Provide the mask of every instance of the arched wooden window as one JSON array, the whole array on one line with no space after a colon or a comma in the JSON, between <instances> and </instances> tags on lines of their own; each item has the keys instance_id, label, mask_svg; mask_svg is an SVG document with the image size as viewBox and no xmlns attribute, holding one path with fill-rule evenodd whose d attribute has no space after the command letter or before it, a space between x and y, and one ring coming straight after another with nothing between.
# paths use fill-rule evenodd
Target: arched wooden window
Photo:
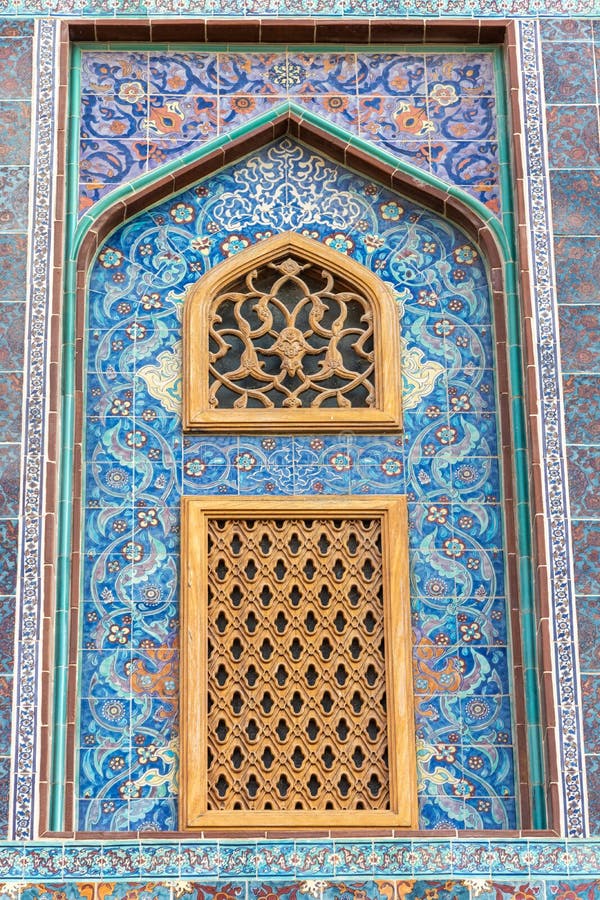
<instances>
[{"instance_id":1,"label":"arched wooden window","mask_svg":"<svg viewBox=\"0 0 600 900\"><path fill-rule=\"evenodd\" d=\"M322 244L295 233L284 233L232 256L202 277L189 293L185 310L184 337L184 429L211 432L291 432L353 430L376 432L398 430L402 426L398 310L389 287L359 263Z\"/></svg>"}]
</instances>

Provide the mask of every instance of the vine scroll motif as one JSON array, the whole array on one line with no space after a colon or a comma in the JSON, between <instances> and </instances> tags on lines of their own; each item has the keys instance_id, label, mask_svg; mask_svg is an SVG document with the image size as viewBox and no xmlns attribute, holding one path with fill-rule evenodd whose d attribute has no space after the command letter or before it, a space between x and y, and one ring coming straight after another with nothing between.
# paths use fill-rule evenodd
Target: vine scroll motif
<instances>
[{"instance_id":1,"label":"vine scroll motif","mask_svg":"<svg viewBox=\"0 0 600 900\"><path fill-rule=\"evenodd\" d=\"M376 402L374 379L373 314L369 300L344 286L329 270L289 257L248 272L241 284L215 298L210 315L210 375L209 404L213 409L222 406L243 409L249 407L318 407L325 406L373 408Z\"/></svg>"}]
</instances>

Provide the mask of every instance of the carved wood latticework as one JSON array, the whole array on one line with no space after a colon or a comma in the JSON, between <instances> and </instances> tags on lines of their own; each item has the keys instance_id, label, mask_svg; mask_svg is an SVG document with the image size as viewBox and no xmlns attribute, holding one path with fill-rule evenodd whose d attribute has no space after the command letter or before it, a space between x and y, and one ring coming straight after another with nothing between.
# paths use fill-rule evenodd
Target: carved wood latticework
<instances>
[{"instance_id":1,"label":"carved wood latticework","mask_svg":"<svg viewBox=\"0 0 600 900\"><path fill-rule=\"evenodd\" d=\"M403 498L260 498L226 499L185 497L183 512L183 548L184 560L183 647L182 786L185 827L264 825L391 825L408 827L414 825L415 790L406 547L406 505Z\"/></svg>"},{"instance_id":2,"label":"carved wood latticework","mask_svg":"<svg viewBox=\"0 0 600 900\"><path fill-rule=\"evenodd\" d=\"M338 283L330 271L289 256L252 271L214 299L209 315L209 403L212 408L258 409L313 407L375 407L375 381L373 357L373 317L369 300Z\"/></svg>"},{"instance_id":3,"label":"carved wood latticework","mask_svg":"<svg viewBox=\"0 0 600 900\"><path fill-rule=\"evenodd\" d=\"M398 312L392 294L383 283L359 263L315 241L290 232L266 240L218 265L192 288L186 303L184 330L184 426L189 429L212 431L238 431L265 430L290 431L356 429L373 431L398 429L401 425Z\"/></svg>"}]
</instances>

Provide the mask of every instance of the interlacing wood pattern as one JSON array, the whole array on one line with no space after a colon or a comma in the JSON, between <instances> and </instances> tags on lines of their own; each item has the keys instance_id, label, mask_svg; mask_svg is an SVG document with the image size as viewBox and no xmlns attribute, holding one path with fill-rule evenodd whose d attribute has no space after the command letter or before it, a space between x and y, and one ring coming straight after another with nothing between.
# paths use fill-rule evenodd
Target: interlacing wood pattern
<instances>
[{"instance_id":1,"label":"interlacing wood pattern","mask_svg":"<svg viewBox=\"0 0 600 900\"><path fill-rule=\"evenodd\" d=\"M376 400L374 381L373 316L370 302L334 276L331 271L289 256L248 273L236 284L214 299L210 313L210 374L209 403L212 408L220 406L241 409L248 407L374 407Z\"/></svg>"},{"instance_id":2,"label":"interlacing wood pattern","mask_svg":"<svg viewBox=\"0 0 600 900\"><path fill-rule=\"evenodd\" d=\"M386 809L390 806L382 580L381 519L210 519L208 525L208 809L312 810Z\"/></svg>"},{"instance_id":3,"label":"interlacing wood pattern","mask_svg":"<svg viewBox=\"0 0 600 900\"><path fill-rule=\"evenodd\" d=\"M391 289L363 265L347 255L293 231L266 238L218 263L189 288L184 311L183 336L183 423L186 430L228 433L267 431L281 433L354 431L398 431L402 426L400 359L399 309Z\"/></svg>"}]
</instances>

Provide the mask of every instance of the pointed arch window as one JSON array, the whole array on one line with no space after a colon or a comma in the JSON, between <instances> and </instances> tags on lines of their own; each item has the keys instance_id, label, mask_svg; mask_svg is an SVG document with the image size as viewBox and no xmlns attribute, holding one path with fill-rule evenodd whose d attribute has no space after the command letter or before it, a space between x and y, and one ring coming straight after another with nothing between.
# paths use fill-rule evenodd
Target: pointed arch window
<instances>
[{"instance_id":1,"label":"pointed arch window","mask_svg":"<svg viewBox=\"0 0 600 900\"><path fill-rule=\"evenodd\" d=\"M186 303L184 330L184 427L191 431L220 432L290 432L354 430L375 432L399 430L402 426L398 310L391 290L361 264L328 247L296 233L284 233L229 258L204 276L191 290Z\"/></svg>"}]
</instances>

